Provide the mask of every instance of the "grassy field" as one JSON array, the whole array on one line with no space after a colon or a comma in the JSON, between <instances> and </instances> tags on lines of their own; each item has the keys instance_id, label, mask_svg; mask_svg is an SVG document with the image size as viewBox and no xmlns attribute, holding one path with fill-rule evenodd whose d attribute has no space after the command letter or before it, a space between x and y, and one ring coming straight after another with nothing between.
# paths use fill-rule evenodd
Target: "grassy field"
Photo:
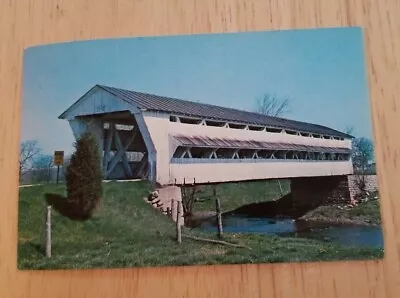
<instances>
[{"instance_id":1,"label":"grassy field","mask_svg":"<svg viewBox=\"0 0 400 298\"><path fill-rule=\"evenodd\" d=\"M279 180L270 180L268 181L255 181L243 183L229 183L218 185L216 187L216 193L220 201L222 212L230 211L247 204L276 200L280 198L284 195L290 192L290 182L287 180L277 181ZM197 202L194 207L194 211L206 211L215 210L215 198L213 195L213 190L214 186L205 186L203 192L198 196L201 201Z\"/></svg>"},{"instance_id":2,"label":"grassy field","mask_svg":"<svg viewBox=\"0 0 400 298\"><path fill-rule=\"evenodd\" d=\"M144 266L159 266L201 264L260 263L271 262L289 262L331 260L373 259L382 257L383 253L382 249L344 247L314 240L252 234L225 234L224 240L249 246L252 250L196 241L184 238L180 246L175 240L175 226L168 217L155 210L143 200L151 187L145 182L104 183L104 196L102 206L93 218L85 222L74 222L53 212L52 221L52 234L53 242L51 259L45 259L44 252L45 202L43 195L46 191L65 194L65 185L51 185L20 188L18 263L19 269L106 268L114 268ZM255 199L257 191L254 187L254 194L248 194L238 186L232 185L217 189L222 198L237 195L237 203L229 203L223 198L222 202L227 210ZM183 233L216 239L215 235L205 233L195 230L189 231L185 229ZM207 201L197 207L207 209Z\"/></svg>"}]
</instances>

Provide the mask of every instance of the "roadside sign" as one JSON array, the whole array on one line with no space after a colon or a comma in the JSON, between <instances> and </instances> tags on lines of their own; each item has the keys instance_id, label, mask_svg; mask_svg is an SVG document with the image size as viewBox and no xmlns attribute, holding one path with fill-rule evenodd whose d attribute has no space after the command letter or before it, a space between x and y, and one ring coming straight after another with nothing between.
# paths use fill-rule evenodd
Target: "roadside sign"
<instances>
[{"instance_id":1,"label":"roadside sign","mask_svg":"<svg viewBox=\"0 0 400 298\"><path fill-rule=\"evenodd\" d=\"M64 163L64 151L55 151L54 154L54 164L58 166L63 165Z\"/></svg>"},{"instance_id":2,"label":"roadside sign","mask_svg":"<svg viewBox=\"0 0 400 298\"><path fill-rule=\"evenodd\" d=\"M54 163L57 167L57 185L59 182L59 175L60 165L63 165L64 163L64 151L55 151L54 154Z\"/></svg>"}]
</instances>

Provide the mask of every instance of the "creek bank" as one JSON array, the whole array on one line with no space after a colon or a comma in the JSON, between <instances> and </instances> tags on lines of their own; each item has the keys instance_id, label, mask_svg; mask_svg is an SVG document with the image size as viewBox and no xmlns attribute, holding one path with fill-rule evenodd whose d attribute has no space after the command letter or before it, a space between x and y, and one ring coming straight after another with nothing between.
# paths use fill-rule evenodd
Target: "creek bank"
<instances>
[{"instance_id":1,"label":"creek bank","mask_svg":"<svg viewBox=\"0 0 400 298\"><path fill-rule=\"evenodd\" d=\"M185 221L185 226L190 227L196 227L200 226L203 222L216 219L217 212L213 211L199 211L197 212L192 212L186 215L185 218L184 223Z\"/></svg>"},{"instance_id":2,"label":"creek bank","mask_svg":"<svg viewBox=\"0 0 400 298\"><path fill-rule=\"evenodd\" d=\"M294 203L293 197L291 193L289 193L277 200L244 205L231 211L223 213L223 216L238 216L261 217L273 218L286 217L296 219L306 214L319 206L317 203L313 204L303 204L296 206Z\"/></svg>"},{"instance_id":3,"label":"creek bank","mask_svg":"<svg viewBox=\"0 0 400 298\"><path fill-rule=\"evenodd\" d=\"M335 224L378 226L381 225L381 218L379 200L373 200L369 201L363 202L353 207L340 205L326 206L321 206L311 211L299 218L299 219L307 221L314 221L325 222Z\"/></svg>"},{"instance_id":4,"label":"creek bank","mask_svg":"<svg viewBox=\"0 0 400 298\"><path fill-rule=\"evenodd\" d=\"M261 217L271 219L289 218L299 222L314 226L318 223L322 225L354 225L377 226L381 225L381 218L378 194L374 193L365 199L353 205L349 204L315 205L313 206L309 205L305 206L303 205L299 208L294 208L291 194L289 193L280 199L275 201L271 201L244 205L231 211L223 213L223 218L232 217L248 217L252 218ZM200 212L193 212L185 221L187 226L195 227L200 226L204 221L216 221L216 212L212 211L204 211Z\"/></svg>"}]
</instances>

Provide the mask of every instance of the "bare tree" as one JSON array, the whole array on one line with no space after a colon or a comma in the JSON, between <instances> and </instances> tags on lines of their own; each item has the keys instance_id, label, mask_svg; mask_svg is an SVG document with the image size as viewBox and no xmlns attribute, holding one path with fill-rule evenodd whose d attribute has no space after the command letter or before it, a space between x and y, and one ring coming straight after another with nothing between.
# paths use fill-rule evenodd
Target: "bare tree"
<instances>
[{"instance_id":1,"label":"bare tree","mask_svg":"<svg viewBox=\"0 0 400 298\"><path fill-rule=\"evenodd\" d=\"M33 160L33 167L35 175L34 174L35 178L38 182L50 182L52 178L52 169L54 164L53 157L54 156L48 155L44 155L40 154L35 158Z\"/></svg>"},{"instance_id":2,"label":"bare tree","mask_svg":"<svg viewBox=\"0 0 400 298\"><path fill-rule=\"evenodd\" d=\"M257 113L269 116L278 117L283 115L289 112L290 110L290 102L289 98L285 97L281 98L267 94L266 94L256 101L256 111Z\"/></svg>"},{"instance_id":3,"label":"bare tree","mask_svg":"<svg viewBox=\"0 0 400 298\"><path fill-rule=\"evenodd\" d=\"M36 140L28 140L21 143L20 150L19 171L20 180L27 173L32 170L34 158L38 156L40 154L41 150Z\"/></svg>"},{"instance_id":4,"label":"bare tree","mask_svg":"<svg viewBox=\"0 0 400 298\"><path fill-rule=\"evenodd\" d=\"M184 217L189 216L192 214L194 203L195 205L196 199L196 195L199 191L199 189L197 185L194 184L192 185L182 187L182 204L184 215Z\"/></svg>"},{"instance_id":5,"label":"bare tree","mask_svg":"<svg viewBox=\"0 0 400 298\"><path fill-rule=\"evenodd\" d=\"M33 160L33 167L36 169L47 169L52 167L54 163L53 160L53 156L50 155L40 154Z\"/></svg>"}]
</instances>

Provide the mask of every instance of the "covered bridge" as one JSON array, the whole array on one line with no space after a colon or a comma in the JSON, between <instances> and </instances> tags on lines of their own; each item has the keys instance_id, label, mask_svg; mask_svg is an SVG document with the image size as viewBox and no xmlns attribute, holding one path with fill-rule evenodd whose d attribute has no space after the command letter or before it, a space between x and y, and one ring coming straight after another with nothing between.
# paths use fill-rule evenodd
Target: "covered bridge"
<instances>
[{"instance_id":1,"label":"covered bridge","mask_svg":"<svg viewBox=\"0 0 400 298\"><path fill-rule=\"evenodd\" d=\"M163 185L190 183L215 183L264 179L344 176L352 174L351 149L352 136L324 126L269 116L223 107L104 86L96 85L58 117L68 121L76 139L86 130L90 130L97 136L103 158L104 179L148 179Z\"/></svg>"}]
</instances>

